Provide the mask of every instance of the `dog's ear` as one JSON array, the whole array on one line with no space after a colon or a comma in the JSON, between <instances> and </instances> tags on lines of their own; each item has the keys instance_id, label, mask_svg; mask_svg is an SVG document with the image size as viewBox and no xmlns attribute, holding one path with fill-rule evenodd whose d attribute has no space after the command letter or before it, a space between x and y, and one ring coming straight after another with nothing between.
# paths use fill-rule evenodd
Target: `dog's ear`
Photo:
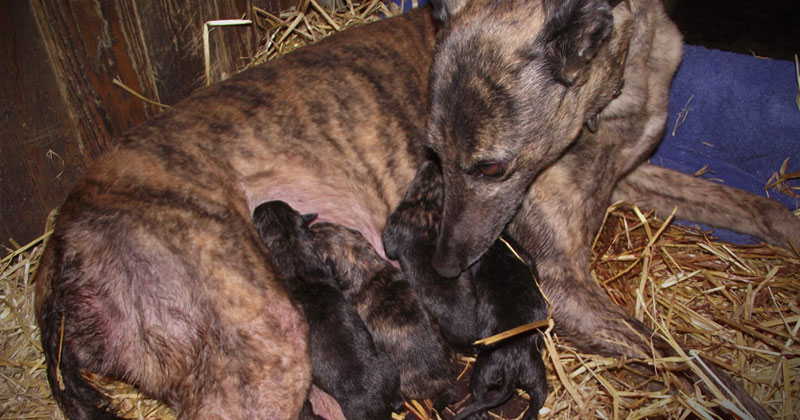
<instances>
[{"instance_id":1,"label":"dog's ear","mask_svg":"<svg viewBox=\"0 0 800 420\"><path fill-rule=\"evenodd\" d=\"M469 0L430 0L434 10L433 14L436 19L443 22L454 15L458 13Z\"/></svg>"},{"instance_id":2,"label":"dog's ear","mask_svg":"<svg viewBox=\"0 0 800 420\"><path fill-rule=\"evenodd\" d=\"M606 39L611 33L613 26L613 20L612 9L622 0L544 0L544 4L546 16L544 27L537 42L544 46L545 59L553 77L560 83L569 86L573 84L584 67L597 53Z\"/></svg>"},{"instance_id":3,"label":"dog's ear","mask_svg":"<svg viewBox=\"0 0 800 420\"><path fill-rule=\"evenodd\" d=\"M332 278L336 279L339 277L337 269L335 264L329 255L328 257L325 257L325 266L327 267Z\"/></svg>"},{"instance_id":4,"label":"dog's ear","mask_svg":"<svg viewBox=\"0 0 800 420\"><path fill-rule=\"evenodd\" d=\"M301 214L301 218L304 225L304 226L308 227L318 216L318 214L316 213L309 213L307 214Z\"/></svg>"},{"instance_id":5,"label":"dog's ear","mask_svg":"<svg viewBox=\"0 0 800 420\"><path fill-rule=\"evenodd\" d=\"M384 247L384 251L387 257L391 259L398 260L400 256L402 240L405 233L403 227L394 212L389 218L382 234L382 242Z\"/></svg>"}]
</instances>

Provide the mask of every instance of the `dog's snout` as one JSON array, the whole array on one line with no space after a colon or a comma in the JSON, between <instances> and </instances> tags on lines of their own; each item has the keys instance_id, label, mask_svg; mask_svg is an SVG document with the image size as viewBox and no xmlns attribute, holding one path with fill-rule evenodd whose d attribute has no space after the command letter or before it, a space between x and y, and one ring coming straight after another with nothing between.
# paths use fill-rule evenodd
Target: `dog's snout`
<instances>
[{"instance_id":1,"label":"dog's snout","mask_svg":"<svg viewBox=\"0 0 800 420\"><path fill-rule=\"evenodd\" d=\"M441 276L447 278L454 278L458 276L462 271L462 269L458 263L454 259L443 256L443 254L437 251L434 255L432 260L432 264L435 271Z\"/></svg>"}]
</instances>

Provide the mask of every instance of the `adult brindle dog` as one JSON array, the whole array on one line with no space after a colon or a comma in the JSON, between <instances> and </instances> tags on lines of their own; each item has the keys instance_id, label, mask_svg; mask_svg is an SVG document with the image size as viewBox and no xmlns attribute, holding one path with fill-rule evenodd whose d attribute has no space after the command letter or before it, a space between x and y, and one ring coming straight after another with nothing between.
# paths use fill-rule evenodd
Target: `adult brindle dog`
<instances>
[{"instance_id":1,"label":"adult brindle dog","mask_svg":"<svg viewBox=\"0 0 800 420\"><path fill-rule=\"evenodd\" d=\"M621 199L655 207L664 214L678 206L678 217L735 228L783 246L800 245L800 221L778 203L645 163L663 134L667 116L668 88L680 61L682 46L680 33L666 15L659 0L442 0L435 13L447 22L439 35L431 78L431 115L428 127L428 145L441 160L446 187L443 222L432 265L444 277L454 277L480 257L505 227L533 254L541 276L541 285L553 304L553 314L560 333L587 351L639 357L650 354L649 330L612 303L589 274L590 246L611 200ZM656 339L656 350L669 355L667 344ZM761 407L751 404L755 416L768 417Z\"/></svg>"},{"instance_id":2,"label":"adult brindle dog","mask_svg":"<svg viewBox=\"0 0 800 420\"><path fill-rule=\"evenodd\" d=\"M250 220L253 209L264 201L283 200L299 211L358 230L382 253L380 232L423 159L429 94L431 109L429 144L443 164L446 189L445 218L436 256L437 271L452 277L480 256L505 225L535 256L561 332L584 350L619 355L640 355L651 332L609 301L588 274L589 245L612 196L668 209L680 203L681 217L736 228L783 245L800 238L800 223L777 203L642 163L657 141L665 122L667 89L680 56L680 37L656 0L474 0L443 1L438 14L447 20L435 57L429 93L436 27L425 10L348 31L200 91L117 139L112 149L94 163L64 203L36 277L36 308L51 388L57 401L71 419L110 418L105 397L84 381L83 370L127 381L175 408L181 418L297 418L311 380L305 321L276 277L266 250Z\"/></svg>"}]
</instances>

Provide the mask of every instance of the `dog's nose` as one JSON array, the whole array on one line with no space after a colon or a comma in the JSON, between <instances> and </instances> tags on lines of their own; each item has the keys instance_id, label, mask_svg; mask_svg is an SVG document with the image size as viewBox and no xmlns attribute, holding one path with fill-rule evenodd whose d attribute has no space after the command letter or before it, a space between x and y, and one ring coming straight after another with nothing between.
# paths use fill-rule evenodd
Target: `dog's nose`
<instances>
[{"instance_id":1,"label":"dog's nose","mask_svg":"<svg viewBox=\"0 0 800 420\"><path fill-rule=\"evenodd\" d=\"M447 278L454 278L458 276L462 271L461 267L457 262L452 259L448 258L442 258L440 253L436 252L434 255L432 261L432 265L435 271L441 276Z\"/></svg>"}]
</instances>

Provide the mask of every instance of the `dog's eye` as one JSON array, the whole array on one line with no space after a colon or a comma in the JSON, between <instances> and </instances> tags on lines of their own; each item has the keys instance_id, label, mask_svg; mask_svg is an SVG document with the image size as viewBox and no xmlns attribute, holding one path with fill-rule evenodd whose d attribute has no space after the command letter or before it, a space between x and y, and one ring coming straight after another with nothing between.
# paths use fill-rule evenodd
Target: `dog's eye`
<instances>
[{"instance_id":1,"label":"dog's eye","mask_svg":"<svg viewBox=\"0 0 800 420\"><path fill-rule=\"evenodd\" d=\"M505 162L487 162L479 165L479 169L481 173L487 176L492 177L499 177L506 173L507 165Z\"/></svg>"}]
</instances>

